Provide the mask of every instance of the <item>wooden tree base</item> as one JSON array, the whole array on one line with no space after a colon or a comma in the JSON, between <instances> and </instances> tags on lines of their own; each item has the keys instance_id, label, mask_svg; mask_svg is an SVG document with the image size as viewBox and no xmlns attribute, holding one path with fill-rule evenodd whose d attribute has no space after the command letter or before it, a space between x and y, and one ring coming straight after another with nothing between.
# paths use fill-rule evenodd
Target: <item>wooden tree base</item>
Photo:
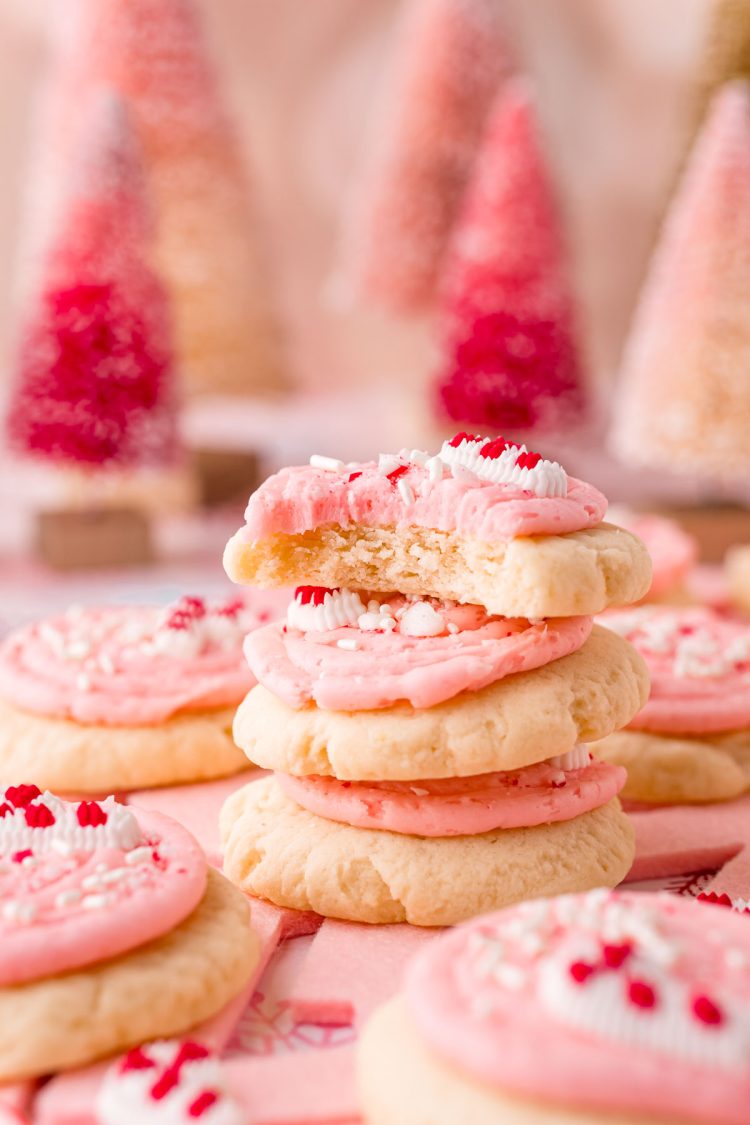
<instances>
[{"instance_id":1,"label":"wooden tree base","mask_svg":"<svg viewBox=\"0 0 750 1125\"><path fill-rule=\"evenodd\" d=\"M80 510L57 510L38 513L36 520L36 552L38 557L48 565L59 570L71 570L143 565L155 561L150 522L144 513L136 509L124 507Z\"/></svg>"},{"instance_id":2,"label":"wooden tree base","mask_svg":"<svg viewBox=\"0 0 750 1125\"><path fill-rule=\"evenodd\" d=\"M261 482L259 455L255 451L203 447L193 450L193 459L199 486L200 503L204 507L211 507L236 502L245 503L249 495Z\"/></svg>"}]
</instances>

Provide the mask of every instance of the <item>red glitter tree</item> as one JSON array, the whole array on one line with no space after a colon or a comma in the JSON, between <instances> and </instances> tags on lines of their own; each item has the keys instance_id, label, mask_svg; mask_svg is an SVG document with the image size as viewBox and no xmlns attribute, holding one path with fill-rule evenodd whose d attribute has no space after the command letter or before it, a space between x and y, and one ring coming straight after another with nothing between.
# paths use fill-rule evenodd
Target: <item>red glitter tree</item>
<instances>
[{"instance_id":1,"label":"red glitter tree","mask_svg":"<svg viewBox=\"0 0 750 1125\"><path fill-rule=\"evenodd\" d=\"M509 54L495 0L409 0L398 28L396 49L375 120L367 161L344 232L340 269L340 283L357 298L372 299L394 310L410 312L430 304L434 296L443 253L465 189L476 151L498 84L509 66Z\"/></svg>"},{"instance_id":2,"label":"red glitter tree","mask_svg":"<svg viewBox=\"0 0 750 1125\"><path fill-rule=\"evenodd\" d=\"M18 455L81 468L135 468L168 466L177 454L174 384L169 345L170 334L167 299L148 262L150 222L137 151L121 104L112 95L100 96L77 169L78 177L64 212L61 231L47 258L41 283L20 340L17 375L7 415L9 446Z\"/></svg>"},{"instance_id":3,"label":"red glitter tree","mask_svg":"<svg viewBox=\"0 0 750 1125\"><path fill-rule=\"evenodd\" d=\"M440 412L454 420L491 429L560 430L581 418L584 402L581 366L575 335L574 306L560 220L538 134L532 103L522 82L514 80L504 89L494 109L445 266L440 325L445 361L437 384Z\"/></svg>"}]
</instances>

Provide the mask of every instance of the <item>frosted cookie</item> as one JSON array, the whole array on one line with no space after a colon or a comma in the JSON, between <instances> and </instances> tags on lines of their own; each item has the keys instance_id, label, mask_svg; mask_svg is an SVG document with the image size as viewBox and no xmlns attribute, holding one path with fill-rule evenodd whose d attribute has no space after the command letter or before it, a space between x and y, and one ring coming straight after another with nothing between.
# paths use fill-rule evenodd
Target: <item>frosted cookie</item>
<instances>
[{"instance_id":1,"label":"frosted cookie","mask_svg":"<svg viewBox=\"0 0 750 1125\"><path fill-rule=\"evenodd\" d=\"M236 582L268 586L302 583L429 596L485 606L490 613L504 616L555 617L593 614L608 606L637 601L647 592L652 572L645 547L629 532L602 523L607 500L592 486L568 476L560 465L501 438L492 440L460 433L433 458L420 451L381 456L378 462L348 464L328 458L312 457L310 466L285 469L271 477L249 498L244 525L228 543L225 554L226 573Z\"/></svg>"},{"instance_id":2,"label":"frosted cookie","mask_svg":"<svg viewBox=\"0 0 750 1125\"><path fill-rule=\"evenodd\" d=\"M612 795L624 778L610 774L583 806L573 796L563 811L569 817L540 825L538 811L532 818L536 826L484 831L478 818L471 834L424 836L351 825L331 818L312 814L287 796L274 777L251 783L228 798L221 815L225 874L246 892L298 910L313 910L328 917L371 923L407 922L421 926L447 926L485 911L539 895L617 884L629 870L634 856L633 829ZM439 815L440 794L413 792L412 810L421 803L424 824ZM561 788L567 784L563 770L557 772ZM377 808L368 823L377 823ZM466 808L461 828L467 827ZM571 778L571 789L581 783ZM591 811L575 813L587 805Z\"/></svg>"},{"instance_id":3,"label":"frosted cookie","mask_svg":"<svg viewBox=\"0 0 750 1125\"><path fill-rule=\"evenodd\" d=\"M643 660L632 647L608 630L596 626L578 650L529 671L515 672L477 691L464 691L425 709L404 701L367 711L332 711L305 700L328 684L315 673L323 663L342 672L341 689L331 677L337 701L346 690L342 657L362 672L358 651L320 643L323 654L304 654L301 667L289 672L286 655L273 674L273 687L303 704L295 708L258 684L237 710L234 737L255 764L292 774L332 776L345 780L406 780L465 776L516 769L571 751L577 743L601 738L628 722L642 707L648 695L648 676ZM411 681L424 699L451 693L456 684L448 655L454 648L450 634L427 641L423 657L417 652ZM379 639L392 647L399 663L390 669L371 657L366 682L350 685L353 700L383 703L381 683L386 682L388 696L404 694L404 678L409 676L408 650L399 646L395 629ZM557 646L562 638L578 639L589 627L580 623L554 623L546 634L534 626L488 643L491 649L516 653L525 645L526 660L549 643ZM477 654L471 638L466 662L457 660L459 683L466 684ZM252 649L251 658L256 671L265 677L265 668ZM357 629L336 630L356 640ZM282 682L283 672L290 674L289 689Z\"/></svg>"},{"instance_id":4,"label":"frosted cookie","mask_svg":"<svg viewBox=\"0 0 750 1125\"><path fill-rule=\"evenodd\" d=\"M160 1125L164 1123L192 1125L197 1121L206 1125L247 1125L246 1112L228 1089L219 1059L202 1044L188 1039L183 1041L158 1041L134 1048L108 1069L97 1096L96 1109L98 1125Z\"/></svg>"},{"instance_id":5,"label":"frosted cookie","mask_svg":"<svg viewBox=\"0 0 750 1125\"><path fill-rule=\"evenodd\" d=\"M676 896L597 891L528 903L469 923L425 946L408 966L401 994L377 1011L365 1028L359 1044L358 1079L364 1120L370 1125L497 1125L582 1125L655 1123L659 1125L745 1125L750 1097L749 1019L750 983L747 920L729 911Z\"/></svg>"},{"instance_id":6,"label":"frosted cookie","mask_svg":"<svg viewBox=\"0 0 750 1125\"><path fill-rule=\"evenodd\" d=\"M8 784L32 777L39 785L59 792L100 793L202 780L234 774L248 764L232 742L231 727L236 707L254 681L242 655L242 640L250 630L271 620L287 600L276 594L257 600L242 597L215 604L186 596L171 606L72 609L60 616L15 631L0 645L0 782Z\"/></svg>"},{"instance_id":7,"label":"frosted cookie","mask_svg":"<svg viewBox=\"0 0 750 1125\"><path fill-rule=\"evenodd\" d=\"M608 514L610 520L634 533L645 545L651 558L653 570L651 585L645 600L689 605L693 600L687 581L698 560L698 542L675 520L652 513L640 513L618 506L609 507Z\"/></svg>"},{"instance_id":8,"label":"frosted cookie","mask_svg":"<svg viewBox=\"0 0 750 1125\"><path fill-rule=\"evenodd\" d=\"M208 870L205 857L191 835L169 818L106 801L66 802L29 784L0 790L0 1081L10 1081L80 1065L155 1036L178 1034L222 1008L244 984L258 958L258 941L250 928L246 902L218 873Z\"/></svg>"},{"instance_id":9,"label":"frosted cookie","mask_svg":"<svg viewBox=\"0 0 750 1125\"><path fill-rule=\"evenodd\" d=\"M628 768L628 780L622 795L632 801L660 804L727 800L750 789L750 627L705 608L640 607L634 610L608 613L601 618L603 624L616 631L638 649L647 664L651 678L651 695L642 710L631 720L628 729L613 734L594 746L595 755Z\"/></svg>"}]
</instances>

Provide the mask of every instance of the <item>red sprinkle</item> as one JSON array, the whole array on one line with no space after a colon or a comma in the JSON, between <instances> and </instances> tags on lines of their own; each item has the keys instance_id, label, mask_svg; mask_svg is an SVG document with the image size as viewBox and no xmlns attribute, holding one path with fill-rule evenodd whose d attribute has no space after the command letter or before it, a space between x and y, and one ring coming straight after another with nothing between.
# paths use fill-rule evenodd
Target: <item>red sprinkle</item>
<instances>
[{"instance_id":1,"label":"red sprinkle","mask_svg":"<svg viewBox=\"0 0 750 1125\"><path fill-rule=\"evenodd\" d=\"M240 598L235 598L228 601L222 606L218 607L215 611L217 615L231 618L235 618L244 610L244 601Z\"/></svg>"},{"instance_id":2,"label":"red sprinkle","mask_svg":"<svg viewBox=\"0 0 750 1125\"><path fill-rule=\"evenodd\" d=\"M473 434L466 432L459 432L450 440L449 445L450 447L457 448L463 441L474 442L482 441L482 436Z\"/></svg>"},{"instance_id":3,"label":"red sprinkle","mask_svg":"<svg viewBox=\"0 0 750 1125\"><path fill-rule=\"evenodd\" d=\"M579 984L583 984L591 976L596 972L595 966L582 961L573 962L569 967L569 971L570 975L575 982Z\"/></svg>"},{"instance_id":4,"label":"red sprinkle","mask_svg":"<svg viewBox=\"0 0 750 1125\"><path fill-rule=\"evenodd\" d=\"M628 943L621 944L604 944L602 950L602 956L605 966L610 969L619 969L631 955L633 951L632 945Z\"/></svg>"},{"instance_id":5,"label":"red sprinkle","mask_svg":"<svg viewBox=\"0 0 750 1125\"><path fill-rule=\"evenodd\" d=\"M83 827L90 826L94 827L103 825L107 823L108 816L104 809L96 801L82 801L77 808L77 818L79 825Z\"/></svg>"},{"instance_id":6,"label":"red sprinkle","mask_svg":"<svg viewBox=\"0 0 750 1125\"><path fill-rule=\"evenodd\" d=\"M359 477L363 475L361 471L355 471L350 473L348 477L348 483L352 482Z\"/></svg>"},{"instance_id":7,"label":"red sprinkle","mask_svg":"<svg viewBox=\"0 0 750 1125\"><path fill-rule=\"evenodd\" d=\"M188 1113L191 1118L199 1118L212 1106L218 1102L219 1096L214 1090L203 1090L188 1107Z\"/></svg>"},{"instance_id":8,"label":"red sprinkle","mask_svg":"<svg viewBox=\"0 0 750 1125\"><path fill-rule=\"evenodd\" d=\"M705 1024L711 1026L720 1026L724 1021L724 1015L721 1009L707 995L698 995L693 999L692 1009L696 1019Z\"/></svg>"},{"instance_id":9,"label":"red sprinkle","mask_svg":"<svg viewBox=\"0 0 750 1125\"><path fill-rule=\"evenodd\" d=\"M34 828L41 828L53 826L55 822L54 814L46 805L29 805L25 811L25 818L28 826Z\"/></svg>"},{"instance_id":10,"label":"red sprinkle","mask_svg":"<svg viewBox=\"0 0 750 1125\"><path fill-rule=\"evenodd\" d=\"M192 1040L187 1040L180 1046L173 1065L179 1068L186 1062L200 1060L207 1058L210 1054L209 1050L202 1044Z\"/></svg>"},{"instance_id":11,"label":"red sprinkle","mask_svg":"<svg viewBox=\"0 0 750 1125\"><path fill-rule=\"evenodd\" d=\"M5 802L0 805L0 818L4 818L6 815L13 814L14 810L12 806Z\"/></svg>"},{"instance_id":12,"label":"red sprinkle","mask_svg":"<svg viewBox=\"0 0 750 1125\"><path fill-rule=\"evenodd\" d=\"M147 1056L141 1047L136 1047L128 1052L124 1057L120 1065L120 1072L126 1072L132 1070L141 1070L154 1068L157 1064L148 1056Z\"/></svg>"},{"instance_id":13,"label":"red sprinkle","mask_svg":"<svg viewBox=\"0 0 750 1125\"><path fill-rule=\"evenodd\" d=\"M647 982L636 980L632 980L628 987L628 999L633 1005L642 1009L652 1009L656 1004L656 994L653 988Z\"/></svg>"},{"instance_id":14,"label":"red sprinkle","mask_svg":"<svg viewBox=\"0 0 750 1125\"><path fill-rule=\"evenodd\" d=\"M338 592L338 588L330 588L319 586L298 586L295 590L295 600L302 605L312 604L314 607L323 604L326 595Z\"/></svg>"},{"instance_id":15,"label":"red sprinkle","mask_svg":"<svg viewBox=\"0 0 750 1125\"><path fill-rule=\"evenodd\" d=\"M479 455L484 458L493 459L497 458L512 444L502 437L486 442L479 451Z\"/></svg>"},{"instance_id":16,"label":"red sprinkle","mask_svg":"<svg viewBox=\"0 0 750 1125\"><path fill-rule=\"evenodd\" d=\"M397 481L409 471L409 465L402 465L387 474L387 478L394 487L397 483Z\"/></svg>"},{"instance_id":17,"label":"red sprinkle","mask_svg":"<svg viewBox=\"0 0 750 1125\"><path fill-rule=\"evenodd\" d=\"M16 852L11 855L11 861L15 863L20 863L26 858L33 855L32 850L28 849L24 849Z\"/></svg>"},{"instance_id":18,"label":"red sprinkle","mask_svg":"<svg viewBox=\"0 0 750 1125\"><path fill-rule=\"evenodd\" d=\"M541 454L534 452L522 452L518 457L516 463L519 468L533 469L542 459Z\"/></svg>"},{"instance_id":19,"label":"red sprinkle","mask_svg":"<svg viewBox=\"0 0 750 1125\"><path fill-rule=\"evenodd\" d=\"M181 610L175 610L170 616L166 623L168 628L176 630L185 630L189 628L193 619L190 615Z\"/></svg>"},{"instance_id":20,"label":"red sprinkle","mask_svg":"<svg viewBox=\"0 0 750 1125\"><path fill-rule=\"evenodd\" d=\"M177 1086L179 1081L179 1068L173 1065L166 1069L149 1090L150 1097L157 1101L161 1100Z\"/></svg>"},{"instance_id":21,"label":"red sprinkle","mask_svg":"<svg viewBox=\"0 0 750 1125\"><path fill-rule=\"evenodd\" d=\"M205 616L207 612L206 605L204 599L200 597L190 596L183 596L178 603L178 608L195 618L201 618Z\"/></svg>"},{"instance_id":22,"label":"red sprinkle","mask_svg":"<svg viewBox=\"0 0 750 1125\"><path fill-rule=\"evenodd\" d=\"M41 790L35 785L23 785L8 787L5 792L6 800L10 802L15 808L25 808L35 799L41 795Z\"/></svg>"}]
</instances>

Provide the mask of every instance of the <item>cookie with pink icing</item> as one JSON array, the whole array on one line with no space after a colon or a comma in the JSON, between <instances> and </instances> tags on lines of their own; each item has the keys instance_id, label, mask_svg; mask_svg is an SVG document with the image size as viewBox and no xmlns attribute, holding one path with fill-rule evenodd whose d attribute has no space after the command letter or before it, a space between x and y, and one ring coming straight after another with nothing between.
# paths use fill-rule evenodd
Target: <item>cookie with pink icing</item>
<instances>
[{"instance_id":1,"label":"cookie with pink icing","mask_svg":"<svg viewBox=\"0 0 750 1125\"><path fill-rule=\"evenodd\" d=\"M215 603L187 595L168 607L148 606L74 609L15 631L0 646L0 781L8 783L32 777L41 785L58 791L98 793L197 780L233 773L244 766L228 735L234 710L254 681L241 652L243 639L253 629L274 619L286 599L267 597L231 597Z\"/></svg>"},{"instance_id":2,"label":"cookie with pink icing","mask_svg":"<svg viewBox=\"0 0 750 1125\"><path fill-rule=\"evenodd\" d=\"M256 679L292 708L312 702L329 710L350 711L381 709L403 700L420 709L434 706L465 691L477 691L512 674L539 667L579 649L591 633L592 618L583 617L531 622L526 619L507 619L488 614L482 607L394 594L386 596L348 590L306 586L297 588L284 621L251 632L245 642L246 659Z\"/></svg>"},{"instance_id":3,"label":"cookie with pink icing","mask_svg":"<svg viewBox=\"0 0 750 1125\"><path fill-rule=\"evenodd\" d=\"M737 797L750 787L750 629L745 622L702 607L673 608L646 606L629 611L613 611L601 617L601 623L616 631L636 647L649 667L652 685L650 699L627 727L597 744L596 754L628 769L628 779L623 795L631 801L652 804L671 804L718 801Z\"/></svg>"},{"instance_id":4,"label":"cookie with pink icing","mask_svg":"<svg viewBox=\"0 0 750 1125\"><path fill-rule=\"evenodd\" d=\"M598 1122L605 1116L624 1125L644 1120L712 1125L745 1125L750 1097L750 950L746 919L729 911L676 896L595 890L589 894L539 900L470 922L421 950L407 969L402 995L378 1011L366 1028L360 1046L360 1086L365 1120L372 1125L399 1125L426 1120L436 1125L465 1119L481 1125L497 1121ZM405 1106L404 1089L412 1091Z\"/></svg>"},{"instance_id":5,"label":"cookie with pink icing","mask_svg":"<svg viewBox=\"0 0 750 1125\"><path fill-rule=\"evenodd\" d=\"M629 533L602 524L607 501L593 486L568 476L561 465L506 439L459 433L433 456L416 449L381 455L378 461L346 464L333 458L314 456L308 466L287 468L272 476L249 498L244 525L227 544L225 566L233 581L260 586L305 583L389 592L393 590L485 606L493 615L551 617L597 613L608 605L632 602L645 594L650 580L650 565L643 544Z\"/></svg>"},{"instance_id":6,"label":"cookie with pink icing","mask_svg":"<svg viewBox=\"0 0 750 1125\"><path fill-rule=\"evenodd\" d=\"M653 564L652 583L647 595L648 601L687 602L692 600L687 587L688 576L697 563L698 555L698 542L677 521L657 514L636 512L618 505L609 507L608 517L611 521L631 531L645 543Z\"/></svg>"},{"instance_id":7,"label":"cookie with pink icing","mask_svg":"<svg viewBox=\"0 0 750 1125\"><path fill-rule=\"evenodd\" d=\"M153 1042L132 1050L108 1069L97 1098L96 1119L100 1125L175 1125L245 1125L247 1118L244 1109L228 1090L219 1059L200 1043L189 1040Z\"/></svg>"},{"instance_id":8,"label":"cookie with pink icing","mask_svg":"<svg viewBox=\"0 0 750 1125\"><path fill-rule=\"evenodd\" d=\"M30 784L0 789L0 1082L30 1077L81 1064L155 1036L178 1034L221 1009L243 986L258 958L258 940L249 926L247 906L241 894L209 867L196 839L170 818L107 800L67 802Z\"/></svg>"},{"instance_id":9,"label":"cookie with pink icing","mask_svg":"<svg viewBox=\"0 0 750 1125\"><path fill-rule=\"evenodd\" d=\"M17 984L77 968L125 952L172 929L196 908L206 889L206 859L194 839L175 822L157 813L137 812L110 799L69 803L30 784L0 790L0 986Z\"/></svg>"}]
</instances>

